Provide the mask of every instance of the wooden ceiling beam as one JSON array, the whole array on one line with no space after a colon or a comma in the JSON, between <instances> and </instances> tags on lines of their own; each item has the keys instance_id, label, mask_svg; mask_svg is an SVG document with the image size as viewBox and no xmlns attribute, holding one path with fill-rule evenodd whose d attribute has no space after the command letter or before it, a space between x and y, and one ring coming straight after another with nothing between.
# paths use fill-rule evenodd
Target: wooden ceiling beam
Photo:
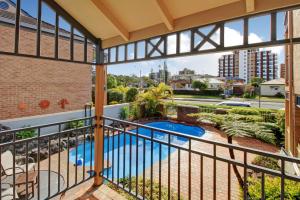
<instances>
[{"instance_id":1,"label":"wooden ceiling beam","mask_svg":"<svg viewBox=\"0 0 300 200\"><path fill-rule=\"evenodd\" d=\"M157 6L161 17L164 23L168 29L168 30L172 31L174 28L174 20L168 9L163 1L164 0L156 0L154 1Z\"/></svg>"},{"instance_id":2,"label":"wooden ceiling beam","mask_svg":"<svg viewBox=\"0 0 300 200\"><path fill-rule=\"evenodd\" d=\"M255 11L255 0L246 0L246 11L247 13Z\"/></svg>"},{"instance_id":3,"label":"wooden ceiling beam","mask_svg":"<svg viewBox=\"0 0 300 200\"><path fill-rule=\"evenodd\" d=\"M251 13L247 13L245 8L246 4L246 0L242 0L233 3L207 10L191 15L176 19L174 19L174 30L171 31L167 29L164 23L159 24L149 27L135 31L130 32L130 42L138 41L139 40L177 31L199 26L206 25L220 21L232 19L239 17L250 15ZM300 5L300 0L295 0L273 1L270 4L270 0L260 0L255 2L255 10L251 14L260 13L276 9L289 7L292 6ZM102 44L104 48L113 46L123 44L125 43L121 37L117 36L106 39L104 39ZM230 10L232 12L227 12Z\"/></svg>"},{"instance_id":4,"label":"wooden ceiling beam","mask_svg":"<svg viewBox=\"0 0 300 200\"><path fill-rule=\"evenodd\" d=\"M113 25L116 30L125 41L129 41L129 36L130 36L129 32L121 23L112 13L110 9L106 6L104 1L102 0L91 0L95 6L96 6L109 22ZM101 26L100 24L99 27Z\"/></svg>"}]
</instances>

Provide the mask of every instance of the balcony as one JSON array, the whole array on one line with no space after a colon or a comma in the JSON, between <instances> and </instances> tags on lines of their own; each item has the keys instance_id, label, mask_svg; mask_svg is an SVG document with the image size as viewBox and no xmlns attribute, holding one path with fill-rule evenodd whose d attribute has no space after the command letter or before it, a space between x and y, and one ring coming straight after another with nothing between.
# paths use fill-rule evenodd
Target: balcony
<instances>
[{"instance_id":1,"label":"balcony","mask_svg":"<svg viewBox=\"0 0 300 200\"><path fill-rule=\"evenodd\" d=\"M148 126L144 124L106 117L104 113L107 65L119 64L194 55L235 51L240 49L261 48L276 45L290 45L300 41L299 37L291 36L288 40L277 38L275 32L279 23L276 15L280 12L289 12L299 7L299 1L279 1L272 3L262 0L256 5L251 1L222 2L215 0L212 4L204 2L197 4L177 1L177 7L166 1L135 1L133 5L130 1L92 0L81 1L47 0L36 0L32 7L24 0L0 1L0 12L1 43L0 47L1 91L1 98L7 101L0 106L0 113L6 113L5 118L13 118L18 111L23 116L63 112L70 96L76 103L71 109L90 100L91 85L90 74L95 73L95 114L87 117L47 124L8 130L0 130L0 161L1 167L0 196L3 200L20 199L160 199L265 199L270 192L270 185L275 187L275 200L288 198L286 192L292 184L298 186L300 177L290 169L300 165L300 159L268 151L261 143L245 138L233 141L221 134L205 138L190 135L188 131L181 133ZM251 31L249 24L258 15L268 16L270 26L265 26L265 21L260 21L265 27L270 29L271 36L268 41L249 42ZM275 159L280 167L273 169L253 164L254 157L259 155L266 159ZM239 38L232 38L240 41L228 43L226 33L229 29L234 29L240 25ZM234 59L227 53L220 61L232 66ZM27 94L18 98L15 89L23 90ZM258 188L255 198L249 193ZM239 25L228 26L235 20ZM34 14L27 13L28 5ZM45 91L46 85L50 85L51 90ZM257 63L263 62L264 58L258 58ZM240 146L246 142L250 147ZM52 110L46 110L50 105L51 100ZM219 72L228 73L227 68Z\"/></svg>"}]
</instances>

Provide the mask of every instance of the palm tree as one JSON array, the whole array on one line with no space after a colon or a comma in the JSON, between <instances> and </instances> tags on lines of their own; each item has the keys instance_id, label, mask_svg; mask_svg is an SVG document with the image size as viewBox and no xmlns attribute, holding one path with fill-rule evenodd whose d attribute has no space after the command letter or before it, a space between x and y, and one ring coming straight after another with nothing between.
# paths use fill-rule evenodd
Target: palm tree
<instances>
[{"instance_id":1,"label":"palm tree","mask_svg":"<svg viewBox=\"0 0 300 200\"><path fill-rule=\"evenodd\" d=\"M156 115L158 111L157 110L158 106L163 103L163 99L165 99L172 98L173 94L172 89L171 87L164 84L165 83L161 83L156 87L150 87L147 91L143 93L138 95L137 102L140 105L144 104L146 108L147 112L149 116Z\"/></svg>"},{"instance_id":2,"label":"palm tree","mask_svg":"<svg viewBox=\"0 0 300 200\"><path fill-rule=\"evenodd\" d=\"M233 143L233 137L239 136L240 137L250 137L259 139L265 141L269 143L274 143L275 138L274 137L271 130L266 128L266 127L257 123L247 123L235 120L231 121L227 121L225 119L222 126L221 124L221 130L223 130L226 134L228 143L231 144ZM237 166L233 164L233 169L238 181L241 188L244 188L244 180L243 180L241 175L237 168ZM229 148L229 152L231 160L235 160L235 156L233 148Z\"/></svg>"}]
</instances>

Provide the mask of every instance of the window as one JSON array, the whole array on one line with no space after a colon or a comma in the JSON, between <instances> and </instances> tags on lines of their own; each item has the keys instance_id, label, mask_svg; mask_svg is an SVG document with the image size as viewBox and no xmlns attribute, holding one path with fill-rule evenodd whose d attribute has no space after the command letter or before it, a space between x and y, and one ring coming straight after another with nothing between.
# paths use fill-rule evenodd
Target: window
<instances>
[{"instance_id":1,"label":"window","mask_svg":"<svg viewBox=\"0 0 300 200\"><path fill-rule=\"evenodd\" d=\"M297 107L300 107L300 96L296 96L296 103Z\"/></svg>"}]
</instances>

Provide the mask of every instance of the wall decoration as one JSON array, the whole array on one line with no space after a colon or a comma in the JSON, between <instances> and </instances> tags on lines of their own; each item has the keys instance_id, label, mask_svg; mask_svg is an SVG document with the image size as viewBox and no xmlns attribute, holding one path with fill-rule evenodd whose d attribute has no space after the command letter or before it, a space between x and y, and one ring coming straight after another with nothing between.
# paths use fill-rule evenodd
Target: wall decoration
<instances>
[{"instance_id":1,"label":"wall decoration","mask_svg":"<svg viewBox=\"0 0 300 200\"><path fill-rule=\"evenodd\" d=\"M39 104L39 105L41 109L45 109L49 107L50 105L50 101L46 100L41 100Z\"/></svg>"},{"instance_id":2,"label":"wall decoration","mask_svg":"<svg viewBox=\"0 0 300 200\"><path fill-rule=\"evenodd\" d=\"M18 105L18 109L22 111L23 111L27 108L27 104L24 102L20 102Z\"/></svg>"},{"instance_id":3,"label":"wall decoration","mask_svg":"<svg viewBox=\"0 0 300 200\"><path fill-rule=\"evenodd\" d=\"M68 100L64 98L62 99L58 102L58 103L62 109L64 109L66 104L69 104Z\"/></svg>"}]
</instances>

